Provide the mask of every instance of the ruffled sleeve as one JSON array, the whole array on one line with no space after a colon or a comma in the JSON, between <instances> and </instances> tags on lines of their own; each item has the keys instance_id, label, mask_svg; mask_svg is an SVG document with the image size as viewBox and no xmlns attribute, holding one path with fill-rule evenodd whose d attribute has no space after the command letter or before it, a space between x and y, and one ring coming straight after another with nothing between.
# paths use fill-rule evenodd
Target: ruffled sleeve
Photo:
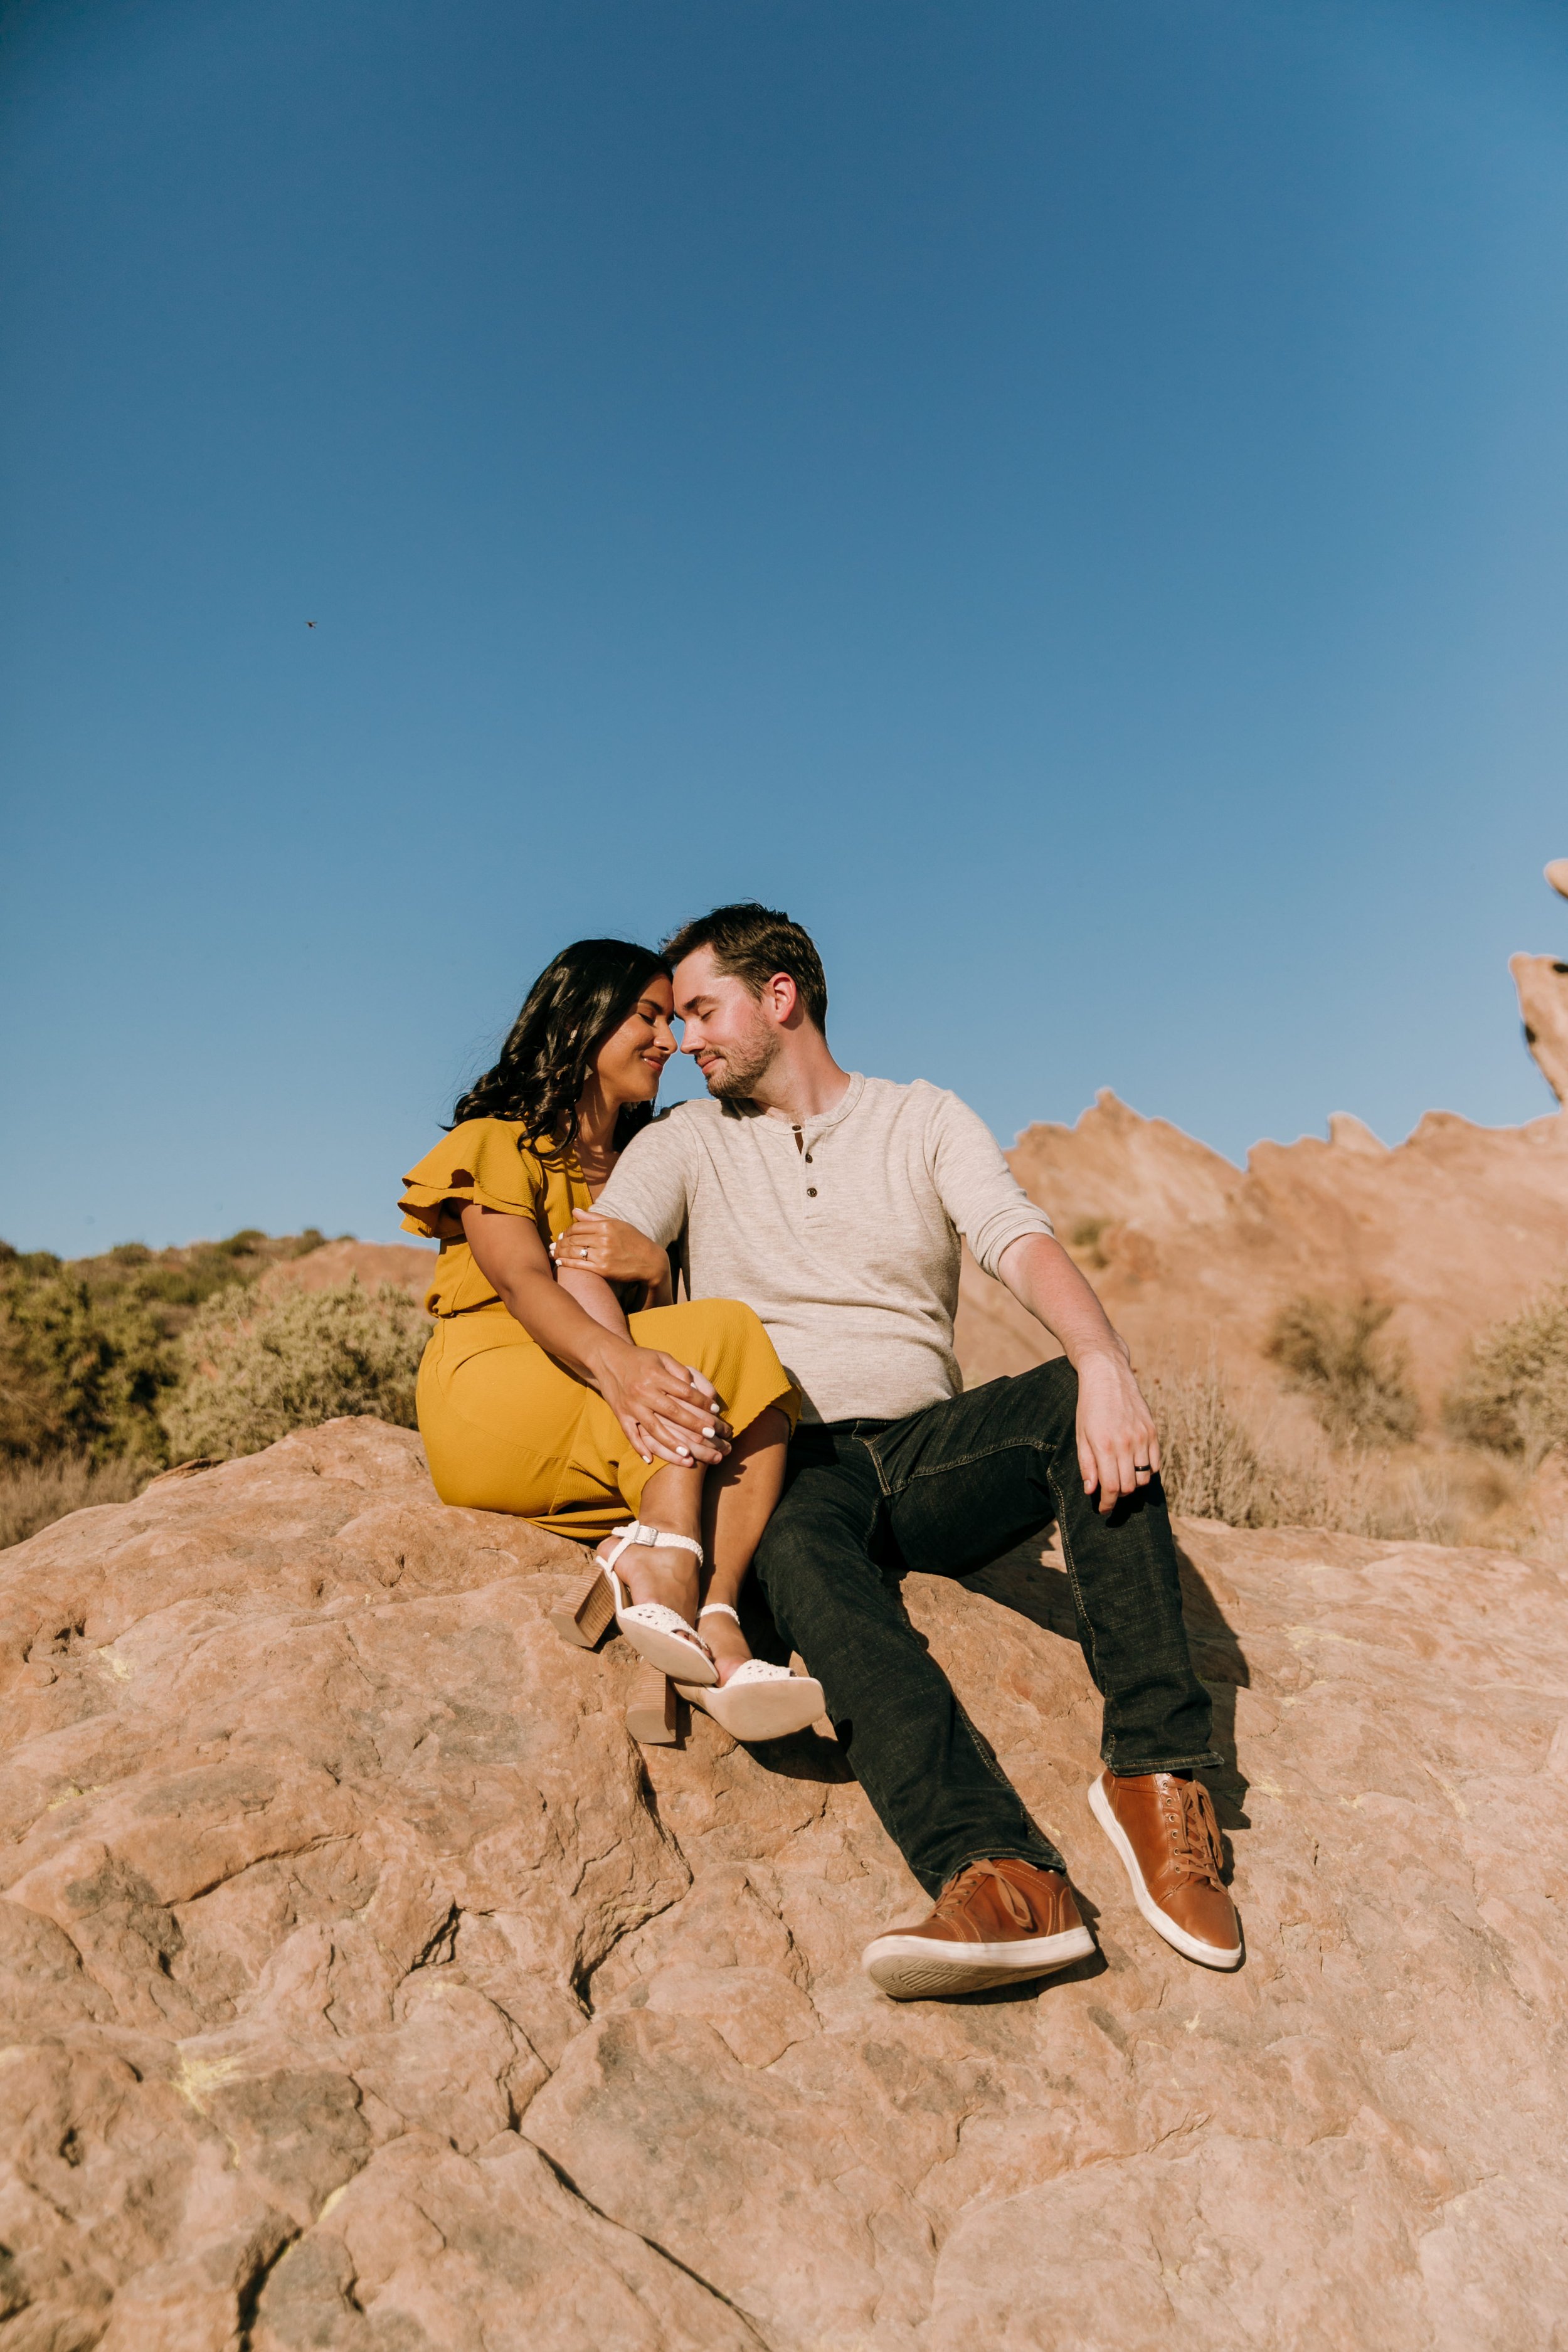
<instances>
[{"instance_id":1,"label":"ruffled sleeve","mask_svg":"<svg viewBox=\"0 0 1568 2352\"><path fill-rule=\"evenodd\" d=\"M547 1190L546 1172L518 1126L493 1118L465 1121L452 1131L406 1175L401 1206L404 1228L438 1239L441 1205L450 1200L541 1221Z\"/></svg>"}]
</instances>

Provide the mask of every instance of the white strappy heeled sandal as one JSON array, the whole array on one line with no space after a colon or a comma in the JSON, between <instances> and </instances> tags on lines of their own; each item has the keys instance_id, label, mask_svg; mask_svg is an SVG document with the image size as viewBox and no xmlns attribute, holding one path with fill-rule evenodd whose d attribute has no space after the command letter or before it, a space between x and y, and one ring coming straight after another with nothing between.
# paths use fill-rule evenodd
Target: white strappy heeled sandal
<instances>
[{"instance_id":1,"label":"white strappy heeled sandal","mask_svg":"<svg viewBox=\"0 0 1568 2352\"><path fill-rule=\"evenodd\" d=\"M688 1682L695 1688L704 1688L718 1682L718 1669L699 1633L677 1611L660 1602L629 1602L614 1566L628 1548L641 1545L678 1549L695 1554L700 1565L704 1556L700 1542L636 1521L614 1530L615 1549L598 1565L610 1588L616 1626L644 1658L673 1680Z\"/></svg>"},{"instance_id":2,"label":"white strappy heeled sandal","mask_svg":"<svg viewBox=\"0 0 1568 2352\"><path fill-rule=\"evenodd\" d=\"M802 1731L826 1713L826 1698L819 1682L753 1658L740 1665L722 1685L692 1686L675 1677L680 1696L709 1713L731 1738L747 1742L766 1740ZM740 1622L737 1610L725 1603L707 1603L699 1612L699 1625L704 1616L721 1614Z\"/></svg>"}]
</instances>

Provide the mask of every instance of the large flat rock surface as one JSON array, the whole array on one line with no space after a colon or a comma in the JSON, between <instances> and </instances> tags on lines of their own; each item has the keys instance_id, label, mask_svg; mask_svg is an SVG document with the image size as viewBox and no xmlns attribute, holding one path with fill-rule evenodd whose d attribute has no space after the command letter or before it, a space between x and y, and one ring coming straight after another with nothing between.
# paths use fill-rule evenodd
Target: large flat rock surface
<instances>
[{"instance_id":1,"label":"large flat rock surface","mask_svg":"<svg viewBox=\"0 0 1568 2352\"><path fill-rule=\"evenodd\" d=\"M924 1906L828 1738L743 1751L699 1717L681 1748L638 1751L621 1723L631 1658L564 1648L546 1612L582 1586L581 1554L516 1522L439 1506L412 1435L365 1421L339 1423L117 1507L78 1514L0 1558L4 1752L0 1802L0 2345L5 2352L1268 2352L1271 2347L1522 2351L1568 2345L1563 1802L1568 1799L1568 1618L1563 1576L1508 1555L1184 1524L1194 1633L1236 1769L1218 1785L1248 1949L1235 1977L1192 1969L1146 1931L1086 1806L1098 1721L1059 1563L1005 1562L978 1591L913 1578L910 1610L1072 1868L1103 1955L1042 1990L896 2007L858 1971L864 1939Z\"/></svg>"}]
</instances>

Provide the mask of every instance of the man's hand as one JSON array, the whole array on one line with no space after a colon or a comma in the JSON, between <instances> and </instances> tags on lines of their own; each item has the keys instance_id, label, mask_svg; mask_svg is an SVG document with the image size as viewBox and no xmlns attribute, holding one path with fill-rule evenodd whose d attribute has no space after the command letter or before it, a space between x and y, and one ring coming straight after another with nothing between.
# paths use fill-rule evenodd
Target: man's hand
<instances>
[{"instance_id":1,"label":"man's hand","mask_svg":"<svg viewBox=\"0 0 1568 2352\"><path fill-rule=\"evenodd\" d=\"M599 1370L598 1385L625 1432L645 1461L656 1457L678 1466L714 1465L731 1452L731 1432L718 1412L712 1383L700 1371L658 1350L639 1348L628 1341L607 1347Z\"/></svg>"},{"instance_id":2,"label":"man's hand","mask_svg":"<svg viewBox=\"0 0 1568 2352\"><path fill-rule=\"evenodd\" d=\"M577 1211L571 1227L551 1244L551 1254L559 1267L591 1272L612 1283L640 1282L656 1286L669 1275L667 1255L631 1223L606 1216L594 1208Z\"/></svg>"},{"instance_id":3,"label":"man's hand","mask_svg":"<svg viewBox=\"0 0 1568 2352\"><path fill-rule=\"evenodd\" d=\"M1078 1361L1079 1387L1077 1437L1079 1465L1086 1495L1099 1494L1098 1509L1108 1516L1123 1497L1147 1487L1160 1469L1160 1446L1153 1421L1123 1351L1117 1346L1086 1352Z\"/></svg>"},{"instance_id":4,"label":"man's hand","mask_svg":"<svg viewBox=\"0 0 1568 2352\"><path fill-rule=\"evenodd\" d=\"M1037 1320L1059 1339L1079 1377L1077 1430L1079 1456L1086 1494L1098 1495L1100 1513L1108 1516L1123 1497L1147 1487L1160 1468L1160 1450L1152 1418L1137 1385L1125 1345L1111 1327L1093 1290L1054 1238L1037 1234L1019 1237L1003 1254L997 1270L1002 1281Z\"/></svg>"}]
</instances>

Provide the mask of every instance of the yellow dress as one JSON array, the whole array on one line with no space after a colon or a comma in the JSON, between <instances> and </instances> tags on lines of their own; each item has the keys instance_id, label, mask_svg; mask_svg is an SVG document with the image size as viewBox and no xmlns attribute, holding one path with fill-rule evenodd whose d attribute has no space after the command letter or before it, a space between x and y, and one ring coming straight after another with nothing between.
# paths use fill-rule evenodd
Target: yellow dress
<instances>
[{"instance_id":1,"label":"yellow dress","mask_svg":"<svg viewBox=\"0 0 1568 2352\"><path fill-rule=\"evenodd\" d=\"M417 1376L416 1413L434 1484L447 1503L515 1514L571 1537L593 1542L638 1511L643 1487L663 1465L643 1462L603 1398L556 1363L514 1318L478 1265L466 1242L445 1239L425 1304L437 1321ZM563 1163L542 1157L518 1124L489 1117L459 1124L407 1175L402 1206L404 1227L437 1239L443 1203L454 1202L530 1217L547 1248L592 1198L574 1155ZM634 1313L627 1318L633 1339L704 1372L718 1392L721 1409L737 1435L771 1404L795 1419L800 1401L754 1311L736 1301L705 1300Z\"/></svg>"}]
</instances>

